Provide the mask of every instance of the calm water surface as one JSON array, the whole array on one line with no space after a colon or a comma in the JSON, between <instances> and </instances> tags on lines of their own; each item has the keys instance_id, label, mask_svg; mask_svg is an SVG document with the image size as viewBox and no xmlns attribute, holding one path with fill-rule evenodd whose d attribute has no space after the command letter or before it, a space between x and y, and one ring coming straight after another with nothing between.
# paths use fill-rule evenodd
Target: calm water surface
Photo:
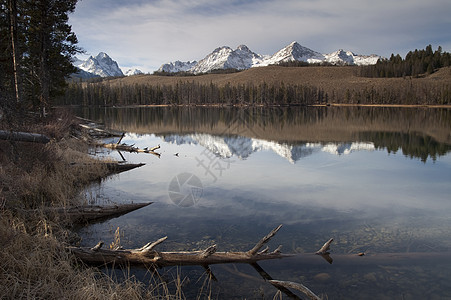
<instances>
[{"instance_id":1,"label":"calm water surface","mask_svg":"<svg viewBox=\"0 0 451 300\"><path fill-rule=\"evenodd\" d=\"M297 255L281 260L260 262L260 266L274 279L303 283L316 293L332 299L451 299L451 153L451 111L443 109L353 108L270 108L262 109L202 108L181 108L85 109L78 111L81 116L102 122L112 129L126 132L123 142L143 148L160 145L160 157L148 154L110 152L111 157L129 162L145 162L145 166L116 176L91 189L87 194L90 202L109 203L154 201L152 205L124 216L81 229L82 245L93 246L101 239L107 244L113 241L114 232L118 226L122 233L122 245L126 248L135 248L167 235L169 239L156 250L199 250L216 243L219 251L247 251L262 237L279 224L284 226L269 243L270 251L283 244L282 252ZM272 299L278 293L251 265L218 265L211 268L218 280L202 290L220 299ZM185 279L184 290L186 298L195 298L207 277L202 267L180 267L161 270L160 274L169 280L180 274ZM332 265L314 254L330 238L335 238L331 248ZM137 270L135 276L145 281L149 275ZM363 251L366 256L356 256Z\"/></svg>"}]
</instances>

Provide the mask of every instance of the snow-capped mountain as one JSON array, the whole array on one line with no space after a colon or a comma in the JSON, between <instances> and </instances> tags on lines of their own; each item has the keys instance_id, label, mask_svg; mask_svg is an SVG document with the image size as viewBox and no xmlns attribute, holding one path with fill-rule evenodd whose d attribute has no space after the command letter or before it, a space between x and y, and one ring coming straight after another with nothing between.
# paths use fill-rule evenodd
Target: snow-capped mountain
<instances>
[{"instance_id":1,"label":"snow-capped mountain","mask_svg":"<svg viewBox=\"0 0 451 300\"><path fill-rule=\"evenodd\" d=\"M325 56L322 54L305 47L296 42L292 42L292 43L280 50L270 57L264 60L261 64L261 66L265 65L269 65L276 64L282 62L297 61L301 61L311 63L319 63L325 60Z\"/></svg>"},{"instance_id":2,"label":"snow-capped mountain","mask_svg":"<svg viewBox=\"0 0 451 300\"><path fill-rule=\"evenodd\" d=\"M189 71L192 68L199 62L195 61L189 62L174 61L176 62L172 62L165 64L163 64L158 70L158 72L166 72L170 73L183 72Z\"/></svg>"},{"instance_id":3,"label":"snow-capped mountain","mask_svg":"<svg viewBox=\"0 0 451 300\"><path fill-rule=\"evenodd\" d=\"M191 134L189 135L170 135L164 136L164 141L177 144L188 144L201 145L220 158L225 159L236 157L240 159L246 159L252 154L259 151L271 151L284 158L291 163L295 163L302 158L309 156L317 152L325 152L336 155L346 155L356 151L372 151L376 149L373 143L354 142L346 143L309 143L291 144L239 136L215 136L207 134Z\"/></svg>"},{"instance_id":4,"label":"snow-capped mountain","mask_svg":"<svg viewBox=\"0 0 451 300\"><path fill-rule=\"evenodd\" d=\"M373 55L357 55L350 51L345 51L341 49L339 50L323 56L325 57L324 61L334 64L360 65L371 65L376 64L381 57L377 55L371 54Z\"/></svg>"},{"instance_id":5,"label":"snow-capped mountain","mask_svg":"<svg viewBox=\"0 0 451 300\"><path fill-rule=\"evenodd\" d=\"M248 47L244 45L240 45L234 50L226 46L215 49L212 53L208 54L205 58L199 61L195 66L190 69L190 72L197 73L202 73L217 69L239 69L239 70L251 68L254 64L262 61L262 57L254 52L250 51Z\"/></svg>"},{"instance_id":6,"label":"snow-capped mountain","mask_svg":"<svg viewBox=\"0 0 451 300\"><path fill-rule=\"evenodd\" d=\"M102 77L117 76L124 76L123 72L119 67L116 61L112 60L106 53L100 52L96 57L91 56L87 59L85 61L77 59L73 62L74 66L88 73Z\"/></svg>"},{"instance_id":7,"label":"snow-capped mountain","mask_svg":"<svg viewBox=\"0 0 451 300\"><path fill-rule=\"evenodd\" d=\"M128 69L127 71L123 72L125 76L130 76L143 74L144 73L140 70L136 68L132 68L134 69Z\"/></svg>"},{"instance_id":8,"label":"snow-capped mountain","mask_svg":"<svg viewBox=\"0 0 451 300\"><path fill-rule=\"evenodd\" d=\"M193 74L208 72L217 69L225 69L232 68L241 70L255 67L273 65L281 62L296 61L301 61L309 63L317 63L326 62L334 64L359 65L366 65L375 64L380 57L377 55L357 55L350 51L339 50L329 54L322 54L303 46L296 42L292 43L272 55L262 55L252 52L249 48L244 45L240 45L234 50L226 46L218 48L198 62L188 62L184 63L179 61L163 64L158 71L173 72L183 71L195 73Z\"/></svg>"}]
</instances>

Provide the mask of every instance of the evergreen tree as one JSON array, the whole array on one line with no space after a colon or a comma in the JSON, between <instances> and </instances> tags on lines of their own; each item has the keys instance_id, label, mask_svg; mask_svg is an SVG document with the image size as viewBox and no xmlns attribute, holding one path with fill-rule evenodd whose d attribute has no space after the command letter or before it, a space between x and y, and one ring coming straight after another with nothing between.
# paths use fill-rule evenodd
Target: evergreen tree
<instances>
[{"instance_id":1,"label":"evergreen tree","mask_svg":"<svg viewBox=\"0 0 451 300\"><path fill-rule=\"evenodd\" d=\"M66 77L75 71L71 62L72 56L78 52L77 39L68 22L68 14L74 11L77 0L37 0L33 1L19 0L0 0L0 14L2 18L0 22L1 44L0 69L2 74L0 79L9 100L14 98L25 107L29 106L40 109L41 113L45 113L45 108L50 106L55 96L61 93L64 86Z\"/></svg>"}]
</instances>

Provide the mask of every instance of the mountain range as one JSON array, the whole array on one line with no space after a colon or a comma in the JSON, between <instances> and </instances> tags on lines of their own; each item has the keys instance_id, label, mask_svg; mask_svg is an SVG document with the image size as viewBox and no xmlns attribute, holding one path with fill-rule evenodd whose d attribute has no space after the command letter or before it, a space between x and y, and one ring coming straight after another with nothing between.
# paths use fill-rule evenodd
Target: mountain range
<instances>
[{"instance_id":1,"label":"mountain range","mask_svg":"<svg viewBox=\"0 0 451 300\"><path fill-rule=\"evenodd\" d=\"M278 51L272 55L260 55L250 50L247 46L243 45L238 46L235 50L227 46L217 48L200 61L191 61L185 62L177 61L164 64L157 70L160 72L188 72L196 74L203 73L218 69L229 69L229 68L241 70L248 69L253 67L266 66L276 64L283 62L297 61L311 63L330 63L336 65L369 65L374 64L382 57L374 54L370 55L357 55L350 51L339 50L328 54L322 54L303 46L296 42L292 43Z\"/></svg>"},{"instance_id":2,"label":"mountain range","mask_svg":"<svg viewBox=\"0 0 451 300\"><path fill-rule=\"evenodd\" d=\"M170 73L179 72L186 72L195 74L204 73L219 69L235 69L242 70L256 67L272 65L284 62L297 61L309 63L330 63L336 65L368 65L375 64L381 57L375 54L369 55L357 55L350 51L339 50L328 54L322 54L303 46L296 42L292 43L278 51L272 55L264 55L258 54L252 51L245 45L241 45L234 49L227 46L219 47L199 61L190 61L184 62L180 61L170 62L162 65L157 71ZM96 56L91 56L85 60L75 59L73 64L79 71L73 76L85 78L97 77L126 76L141 74L143 73L137 69L130 69L124 72L122 71L117 62L112 59L108 54L101 52Z\"/></svg>"},{"instance_id":3,"label":"mountain range","mask_svg":"<svg viewBox=\"0 0 451 300\"><path fill-rule=\"evenodd\" d=\"M143 74L140 70L136 69L130 69L124 73L120 68L117 62L113 60L110 56L103 52L101 52L96 56L90 56L87 60L74 59L73 65L79 69L79 72L75 76L84 78L99 77L122 76L127 76L139 74Z\"/></svg>"}]
</instances>

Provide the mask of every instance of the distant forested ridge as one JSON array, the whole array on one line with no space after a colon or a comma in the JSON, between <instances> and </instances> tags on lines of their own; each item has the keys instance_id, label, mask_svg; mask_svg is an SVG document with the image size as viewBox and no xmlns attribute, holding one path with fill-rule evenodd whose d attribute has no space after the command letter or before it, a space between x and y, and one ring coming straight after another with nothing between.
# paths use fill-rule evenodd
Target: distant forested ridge
<instances>
[{"instance_id":1,"label":"distant forested ridge","mask_svg":"<svg viewBox=\"0 0 451 300\"><path fill-rule=\"evenodd\" d=\"M174 85L160 85L154 86L147 84L123 85L112 86L107 84L89 83L77 83L71 84L67 91L66 95L61 104L103 105L107 106L120 105L118 106L131 105L212 105L216 104L229 105L240 105L311 104L321 102L327 97L322 90L314 87L299 85L286 85L282 83L278 85L269 85L265 83L257 85L249 84L234 85L228 84L221 86L214 84L206 85L188 81L180 81Z\"/></svg>"},{"instance_id":2,"label":"distant forested ridge","mask_svg":"<svg viewBox=\"0 0 451 300\"><path fill-rule=\"evenodd\" d=\"M431 74L439 68L451 66L451 54L447 52L443 52L441 45L434 53L431 45L428 45L425 50L417 50L408 52L404 60L399 54L395 55L393 53L389 59L380 59L375 65L363 66L360 67L360 75L367 77L377 77L381 78L413 76L415 77L424 74Z\"/></svg>"},{"instance_id":3,"label":"distant forested ridge","mask_svg":"<svg viewBox=\"0 0 451 300\"><path fill-rule=\"evenodd\" d=\"M347 104L371 104L442 105L451 104L451 84L443 85L413 84L410 80L389 88L370 86L363 89L355 89L351 87L335 91L327 91L323 88L307 85L286 84L282 83L269 85L265 83L256 85L252 84L230 85L220 86L216 84L207 85L186 81L181 81L175 85L158 85L154 86L149 84L121 85L111 85L99 83L72 83L68 88L65 96L58 101L60 105L89 105L112 106L145 105L255 105L259 106L288 105Z\"/></svg>"}]
</instances>

